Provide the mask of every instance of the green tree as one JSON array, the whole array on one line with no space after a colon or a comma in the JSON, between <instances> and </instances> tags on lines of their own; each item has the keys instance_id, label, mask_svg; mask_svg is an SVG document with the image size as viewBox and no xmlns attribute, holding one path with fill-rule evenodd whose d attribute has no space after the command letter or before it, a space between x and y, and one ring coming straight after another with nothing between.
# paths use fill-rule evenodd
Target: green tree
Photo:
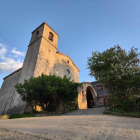
<instances>
[{"instance_id":1,"label":"green tree","mask_svg":"<svg viewBox=\"0 0 140 140\"><path fill-rule=\"evenodd\" d=\"M99 82L103 83L109 93L109 95L110 107L116 109L121 109L127 111L135 111L138 104L136 104L136 98L138 94L139 96L139 91L138 89L140 85L140 65L139 67L140 60L139 55L140 57L140 53L137 52L138 49L133 47L131 49L128 53L124 50L118 45L100 53L101 52L94 52L92 53L92 57L88 58L88 69L90 69L90 71L89 75L94 76Z\"/></svg>"},{"instance_id":2,"label":"green tree","mask_svg":"<svg viewBox=\"0 0 140 140\"><path fill-rule=\"evenodd\" d=\"M25 80L23 84L19 83L16 85L15 86L15 87L17 91L21 96L23 101L25 101L31 105L38 105L42 107L44 111L45 110L48 110L48 104L52 105L56 104L56 101L59 100L59 101L61 100L64 102L71 102L76 101L78 96L78 92L77 89L80 84L78 83L74 83L74 81L70 81L70 78L67 78L65 75L63 78L53 75L49 75L49 76L42 74L41 76L37 77L32 77L28 80Z\"/></svg>"}]
</instances>

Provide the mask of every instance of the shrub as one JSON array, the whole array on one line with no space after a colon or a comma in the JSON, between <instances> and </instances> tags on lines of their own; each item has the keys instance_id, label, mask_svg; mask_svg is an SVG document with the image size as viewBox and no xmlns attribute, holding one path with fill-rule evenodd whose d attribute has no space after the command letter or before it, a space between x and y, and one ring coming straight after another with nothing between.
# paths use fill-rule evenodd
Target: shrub
<instances>
[{"instance_id":1,"label":"shrub","mask_svg":"<svg viewBox=\"0 0 140 140\"><path fill-rule=\"evenodd\" d=\"M28 80L25 80L23 84L19 83L16 85L15 86L16 90L21 96L23 101L25 101L31 105L32 107L37 105L42 107L43 110L48 111L56 111L57 106L58 107L60 100L63 101L63 104L69 103L70 102L77 101L78 95L77 87L81 85L82 84L76 83L75 83L65 76L63 78L53 75L46 75L42 74L41 76L37 77L32 77Z\"/></svg>"}]
</instances>

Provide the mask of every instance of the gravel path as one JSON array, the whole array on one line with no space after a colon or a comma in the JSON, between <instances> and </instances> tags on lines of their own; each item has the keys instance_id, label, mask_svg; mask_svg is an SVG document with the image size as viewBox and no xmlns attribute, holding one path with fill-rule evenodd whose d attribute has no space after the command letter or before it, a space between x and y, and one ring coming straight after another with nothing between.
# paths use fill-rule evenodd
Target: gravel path
<instances>
[{"instance_id":1,"label":"gravel path","mask_svg":"<svg viewBox=\"0 0 140 140\"><path fill-rule=\"evenodd\" d=\"M23 140L21 139L32 140L41 139L46 140L44 139L67 140L140 140L140 119L138 118L125 117L106 115L101 114L104 109L105 108L96 108L92 109L84 110L73 111L68 113L61 116L36 117L34 118L15 119L11 120L0 120L0 140L7 140L18 139Z\"/></svg>"},{"instance_id":2,"label":"gravel path","mask_svg":"<svg viewBox=\"0 0 140 140\"><path fill-rule=\"evenodd\" d=\"M26 140L24 139L29 140L44 140L44 138L42 138L35 136L27 134L25 134L13 131L3 130L5 129L0 129L0 140Z\"/></svg>"}]
</instances>

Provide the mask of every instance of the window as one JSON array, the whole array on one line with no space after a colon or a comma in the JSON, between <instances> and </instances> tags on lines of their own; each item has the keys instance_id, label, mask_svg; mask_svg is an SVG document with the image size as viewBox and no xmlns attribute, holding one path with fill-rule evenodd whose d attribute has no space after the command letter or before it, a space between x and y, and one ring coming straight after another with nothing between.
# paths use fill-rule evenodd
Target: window
<instances>
[{"instance_id":1,"label":"window","mask_svg":"<svg viewBox=\"0 0 140 140\"><path fill-rule=\"evenodd\" d=\"M36 33L36 38L38 38L39 32L38 30Z\"/></svg>"},{"instance_id":2,"label":"window","mask_svg":"<svg viewBox=\"0 0 140 140\"><path fill-rule=\"evenodd\" d=\"M49 31L49 35L48 39L52 41L53 41L53 39L54 35L50 32Z\"/></svg>"},{"instance_id":3,"label":"window","mask_svg":"<svg viewBox=\"0 0 140 140\"><path fill-rule=\"evenodd\" d=\"M67 63L69 63L69 60L67 60Z\"/></svg>"},{"instance_id":4,"label":"window","mask_svg":"<svg viewBox=\"0 0 140 140\"><path fill-rule=\"evenodd\" d=\"M39 35L39 31L38 32L37 30L36 35Z\"/></svg>"},{"instance_id":5,"label":"window","mask_svg":"<svg viewBox=\"0 0 140 140\"><path fill-rule=\"evenodd\" d=\"M98 85L97 88L97 90L101 91L102 89L103 91L103 86L102 85Z\"/></svg>"},{"instance_id":6,"label":"window","mask_svg":"<svg viewBox=\"0 0 140 140\"><path fill-rule=\"evenodd\" d=\"M68 68L67 70L67 74L70 74L70 72Z\"/></svg>"}]
</instances>

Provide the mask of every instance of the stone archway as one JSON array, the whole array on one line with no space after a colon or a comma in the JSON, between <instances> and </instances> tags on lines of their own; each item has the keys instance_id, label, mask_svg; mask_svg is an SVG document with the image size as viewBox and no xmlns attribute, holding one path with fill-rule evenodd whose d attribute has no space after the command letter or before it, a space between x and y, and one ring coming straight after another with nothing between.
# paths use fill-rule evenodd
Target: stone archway
<instances>
[{"instance_id":1,"label":"stone archway","mask_svg":"<svg viewBox=\"0 0 140 140\"><path fill-rule=\"evenodd\" d=\"M87 87L86 94L87 104L87 108L93 108L94 104L95 105L92 93L91 94L91 90L90 87Z\"/></svg>"},{"instance_id":2,"label":"stone archway","mask_svg":"<svg viewBox=\"0 0 140 140\"><path fill-rule=\"evenodd\" d=\"M91 83L87 82L84 82L80 88L78 90L78 108L81 109L85 109L90 108L94 106L96 106L96 100L97 94L95 90L92 86ZM91 104L92 101L92 106Z\"/></svg>"}]
</instances>

